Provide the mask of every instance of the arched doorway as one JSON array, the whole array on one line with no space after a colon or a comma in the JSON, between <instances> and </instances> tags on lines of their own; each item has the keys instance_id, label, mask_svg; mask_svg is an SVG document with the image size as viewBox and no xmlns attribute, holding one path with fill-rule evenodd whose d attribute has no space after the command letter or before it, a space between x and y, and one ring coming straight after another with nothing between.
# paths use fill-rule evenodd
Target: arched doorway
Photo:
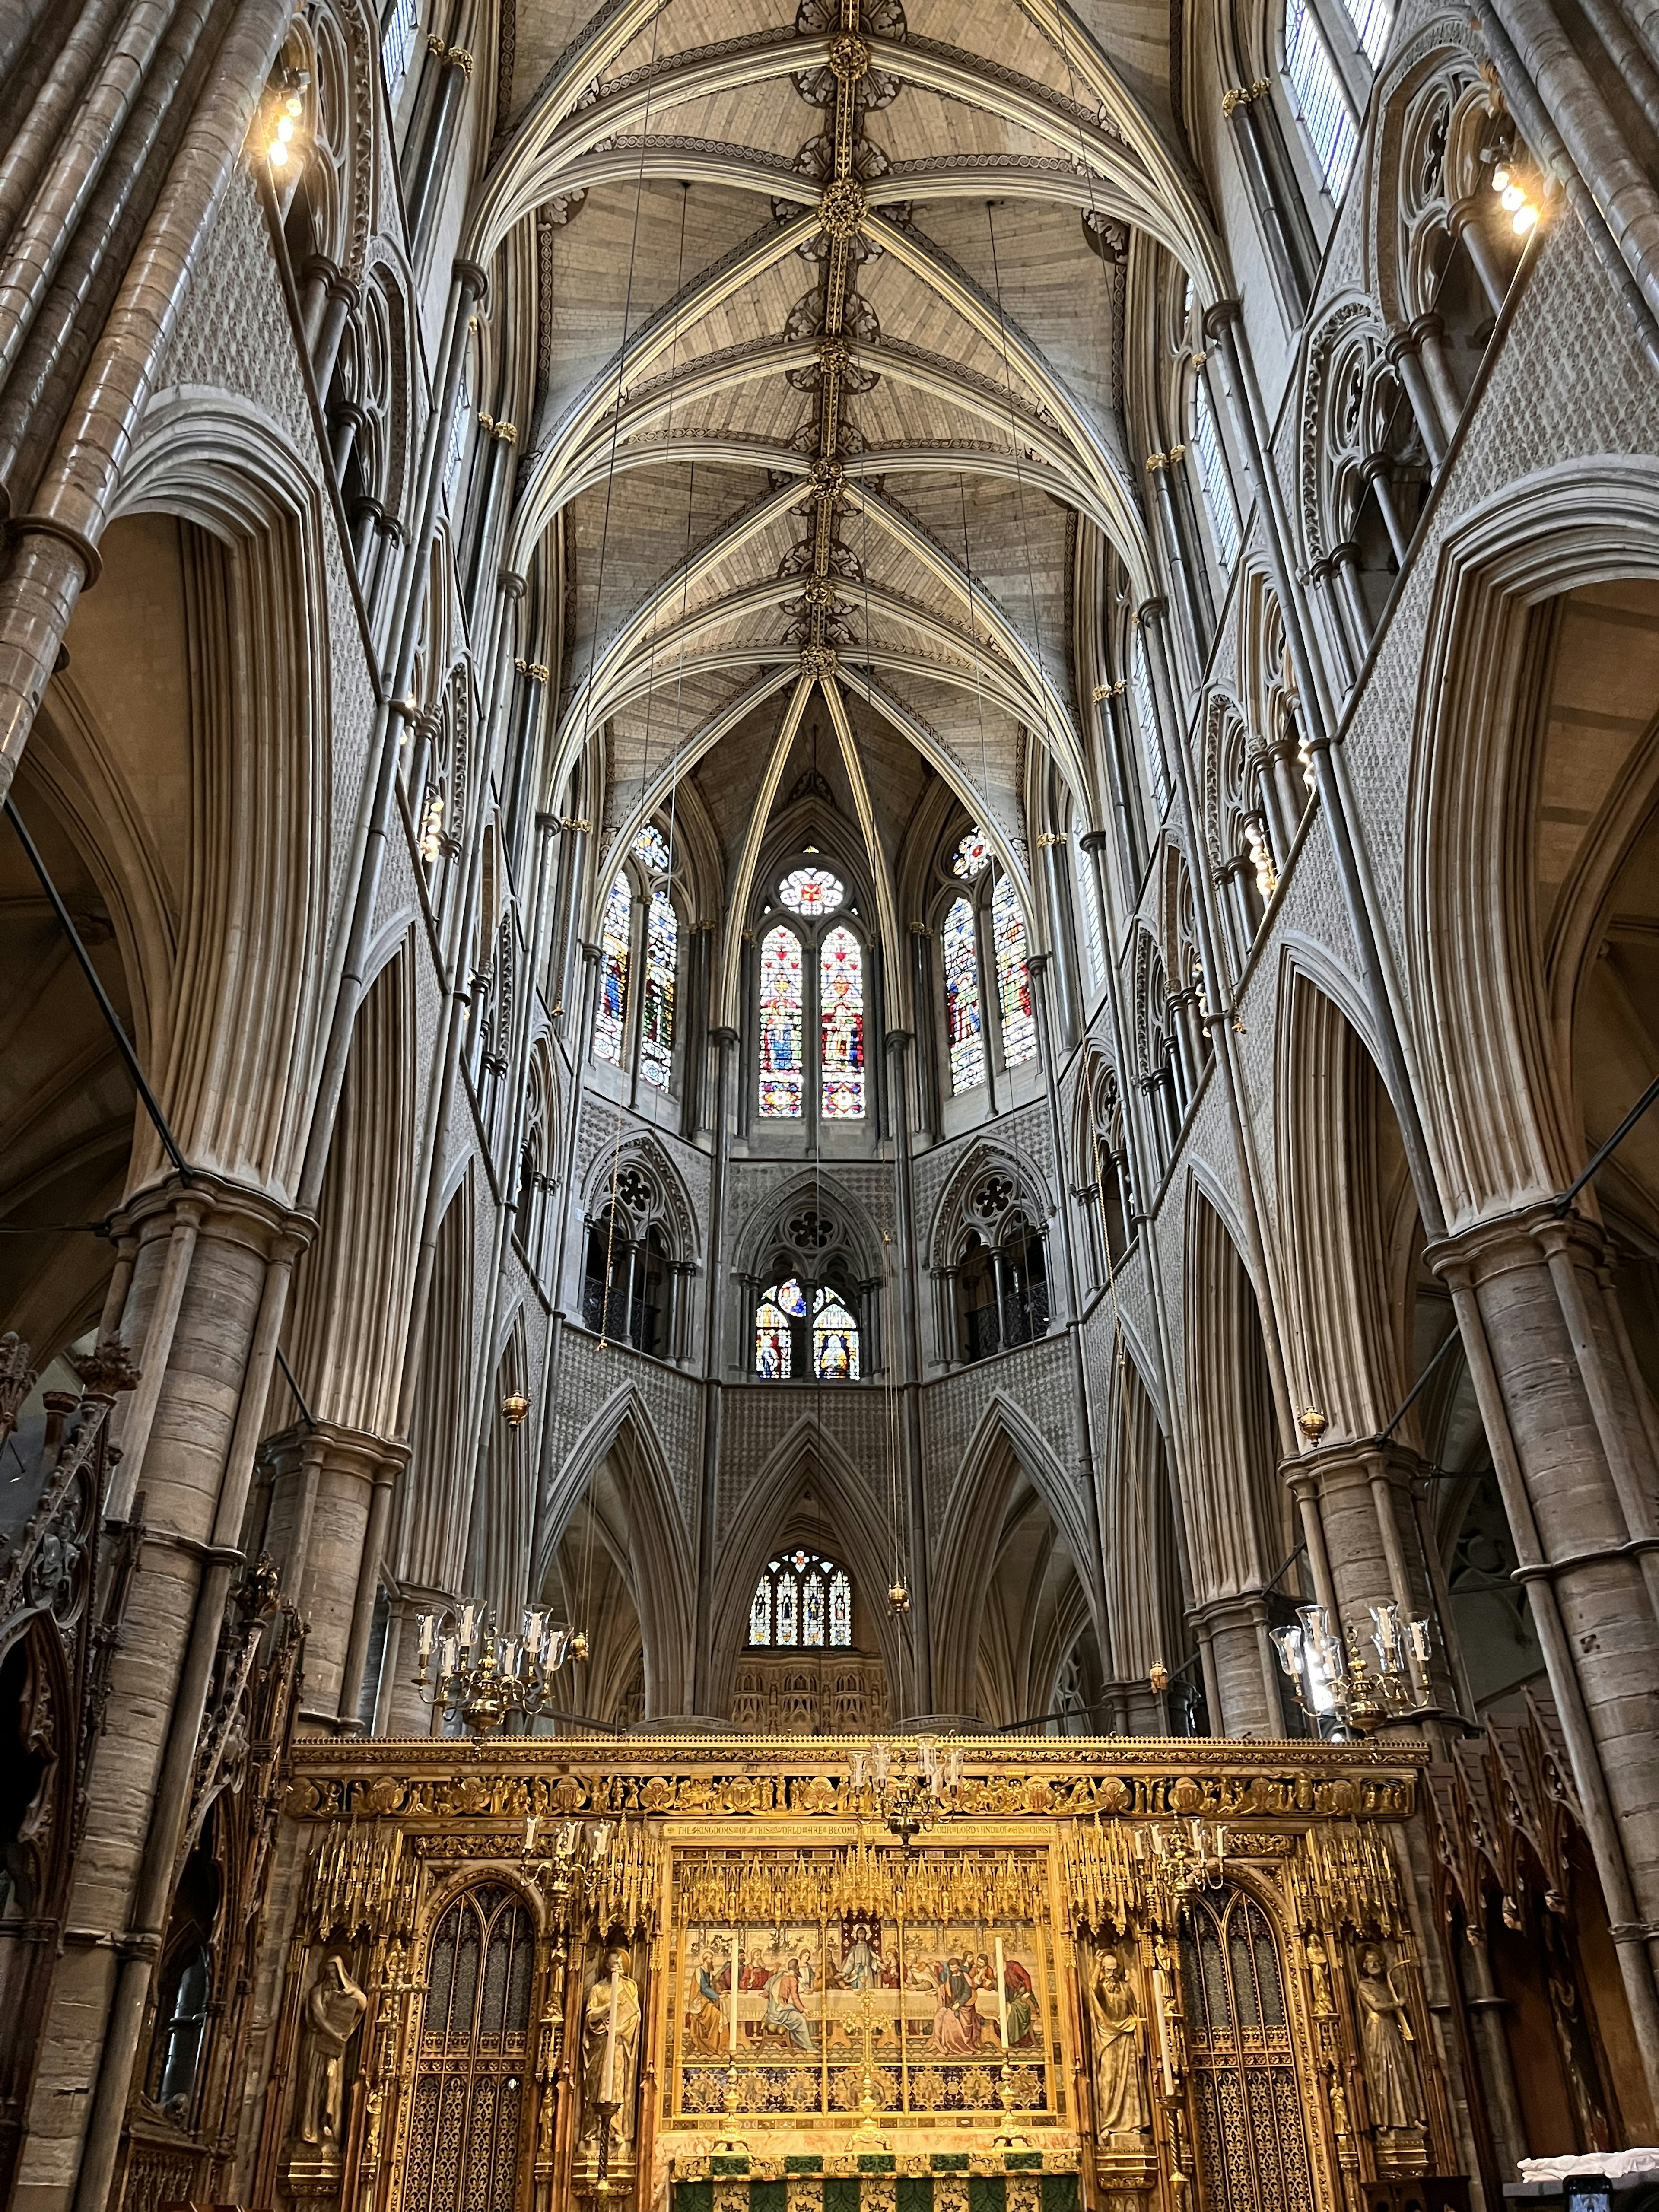
<instances>
[{"instance_id":1,"label":"arched doorway","mask_svg":"<svg viewBox=\"0 0 1659 2212\"><path fill-rule=\"evenodd\" d=\"M430 1938L426 1963L427 1989L416 2053L408 2148L401 2174L400 2212L517 2212L532 2102L527 2088L535 1956L534 1923L520 1896L503 1883L485 1883L462 1892L442 1913Z\"/></svg>"},{"instance_id":2,"label":"arched doorway","mask_svg":"<svg viewBox=\"0 0 1659 2212\"><path fill-rule=\"evenodd\" d=\"M1299 2212L1315 2203L1308 2140L1287 2008L1282 1960L1274 1931L1263 1906L1243 1890L1229 1886L1191 1899L1183 1916L1179 1948L1194 2149L1201 2212Z\"/></svg>"}]
</instances>

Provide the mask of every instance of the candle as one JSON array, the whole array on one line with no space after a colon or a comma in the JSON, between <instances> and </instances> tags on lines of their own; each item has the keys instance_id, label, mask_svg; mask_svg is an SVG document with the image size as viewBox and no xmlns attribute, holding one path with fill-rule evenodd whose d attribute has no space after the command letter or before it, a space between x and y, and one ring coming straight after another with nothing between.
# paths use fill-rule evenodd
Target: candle
<instances>
[{"instance_id":1,"label":"candle","mask_svg":"<svg viewBox=\"0 0 1659 2212\"><path fill-rule=\"evenodd\" d=\"M1004 1948L1002 1939L999 1936L995 1942L995 1954L998 2007L1000 2041L1005 2051L1008 2049L1008 2021Z\"/></svg>"},{"instance_id":2,"label":"candle","mask_svg":"<svg viewBox=\"0 0 1659 2212\"><path fill-rule=\"evenodd\" d=\"M435 1615L429 1612L419 1616L419 1657L423 1666L429 1658L434 1646L435 1633Z\"/></svg>"},{"instance_id":3,"label":"candle","mask_svg":"<svg viewBox=\"0 0 1659 2212\"><path fill-rule=\"evenodd\" d=\"M615 2074L618 2003L621 1972L619 1964L613 1961L611 1967L611 1988L607 2038L600 2101L605 2104L615 2102Z\"/></svg>"},{"instance_id":4,"label":"candle","mask_svg":"<svg viewBox=\"0 0 1659 2212\"><path fill-rule=\"evenodd\" d=\"M734 1933L732 1939L730 1965L730 1990L731 1996L728 2037L728 2051L733 2054L738 2051L738 2016L739 1952L738 1934Z\"/></svg>"},{"instance_id":5,"label":"candle","mask_svg":"<svg viewBox=\"0 0 1659 2212\"><path fill-rule=\"evenodd\" d=\"M1166 2010L1164 1978L1161 1963L1155 1963L1152 1976L1164 2091L1166 2100L1174 2096L1174 2084Z\"/></svg>"}]
</instances>

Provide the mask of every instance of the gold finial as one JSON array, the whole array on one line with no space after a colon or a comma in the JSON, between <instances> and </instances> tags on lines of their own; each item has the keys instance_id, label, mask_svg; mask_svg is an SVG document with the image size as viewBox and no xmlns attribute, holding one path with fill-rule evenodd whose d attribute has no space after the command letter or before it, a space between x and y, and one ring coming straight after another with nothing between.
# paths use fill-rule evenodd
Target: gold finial
<instances>
[{"instance_id":1,"label":"gold finial","mask_svg":"<svg viewBox=\"0 0 1659 2212\"><path fill-rule=\"evenodd\" d=\"M1316 1446L1329 1426L1328 1417L1317 1407L1310 1405L1298 1418L1297 1425L1310 1444Z\"/></svg>"}]
</instances>

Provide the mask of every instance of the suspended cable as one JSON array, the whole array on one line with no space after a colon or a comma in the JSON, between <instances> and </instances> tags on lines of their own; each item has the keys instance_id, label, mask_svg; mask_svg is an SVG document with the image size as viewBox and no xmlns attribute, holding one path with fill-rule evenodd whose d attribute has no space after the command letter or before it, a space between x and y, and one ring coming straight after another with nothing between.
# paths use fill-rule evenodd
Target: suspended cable
<instances>
[{"instance_id":1,"label":"suspended cable","mask_svg":"<svg viewBox=\"0 0 1659 2212\"><path fill-rule=\"evenodd\" d=\"M191 1184L193 1174L147 1080L131 1042L44 860L25 826L10 794L3 800L5 811L91 988L98 1006L163 1146L185 1184Z\"/></svg>"}]
</instances>

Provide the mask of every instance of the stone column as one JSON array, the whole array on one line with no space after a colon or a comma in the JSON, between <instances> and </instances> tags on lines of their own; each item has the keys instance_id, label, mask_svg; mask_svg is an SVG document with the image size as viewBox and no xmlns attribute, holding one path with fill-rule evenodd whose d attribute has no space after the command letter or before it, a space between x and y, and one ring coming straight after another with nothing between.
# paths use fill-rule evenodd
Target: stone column
<instances>
[{"instance_id":1,"label":"stone column","mask_svg":"<svg viewBox=\"0 0 1659 2212\"><path fill-rule=\"evenodd\" d=\"M100 2212L107 2195L150 1976L164 1932L207 1680L246 1504L252 1455L245 1411L264 1406L287 1270L306 1226L256 1193L198 1175L186 1193L173 1183L143 1194L116 1225L138 1240L132 1292L139 1312L153 1304L171 1245L171 1221L181 1203L198 1215L197 1234L150 1428L143 1474L144 1541L112 1670L106 1733L98 1746L68 1923L76 1932L58 1972L32 2103L15 2200L35 2212L61 2212L79 2190L84 2212Z\"/></svg>"},{"instance_id":2,"label":"stone column","mask_svg":"<svg viewBox=\"0 0 1659 2212\"><path fill-rule=\"evenodd\" d=\"M371 1519L379 1519L383 1539L386 1512L374 1510L381 1490L389 1502L391 1489L409 1455L409 1447L328 1422L319 1422L282 1456L274 1482L267 1547L283 1565L283 1586L309 1624L301 1720L331 1732L344 1717L337 1713L362 1567L368 1598L362 1638L366 1652L376 1565L366 1556Z\"/></svg>"},{"instance_id":3,"label":"stone column","mask_svg":"<svg viewBox=\"0 0 1659 2212\"><path fill-rule=\"evenodd\" d=\"M1655 1619L1659 1542L1648 1440L1595 1273L1602 1239L1595 1226L1540 1205L1480 1224L1430 1249L1431 1263L1451 1287L1500 1488L1584 1813L1651 2094L1659 2086L1659 1995L1654 1982L1659 1924L1659 1740L1651 1717L1659 1708L1659 1621Z\"/></svg>"},{"instance_id":4,"label":"stone column","mask_svg":"<svg viewBox=\"0 0 1659 2212\"><path fill-rule=\"evenodd\" d=\"M1277 1685L1277 1662L1267 1634L1267 1602L1258 1592L1208 1601L1193 1609L1190 1617L1199 1632L1206 1656L1206 1693L1210 1701L1212 1732L1231 1736L1279 1737L1285 1733Z\"/></svg>"}]
</instances>

